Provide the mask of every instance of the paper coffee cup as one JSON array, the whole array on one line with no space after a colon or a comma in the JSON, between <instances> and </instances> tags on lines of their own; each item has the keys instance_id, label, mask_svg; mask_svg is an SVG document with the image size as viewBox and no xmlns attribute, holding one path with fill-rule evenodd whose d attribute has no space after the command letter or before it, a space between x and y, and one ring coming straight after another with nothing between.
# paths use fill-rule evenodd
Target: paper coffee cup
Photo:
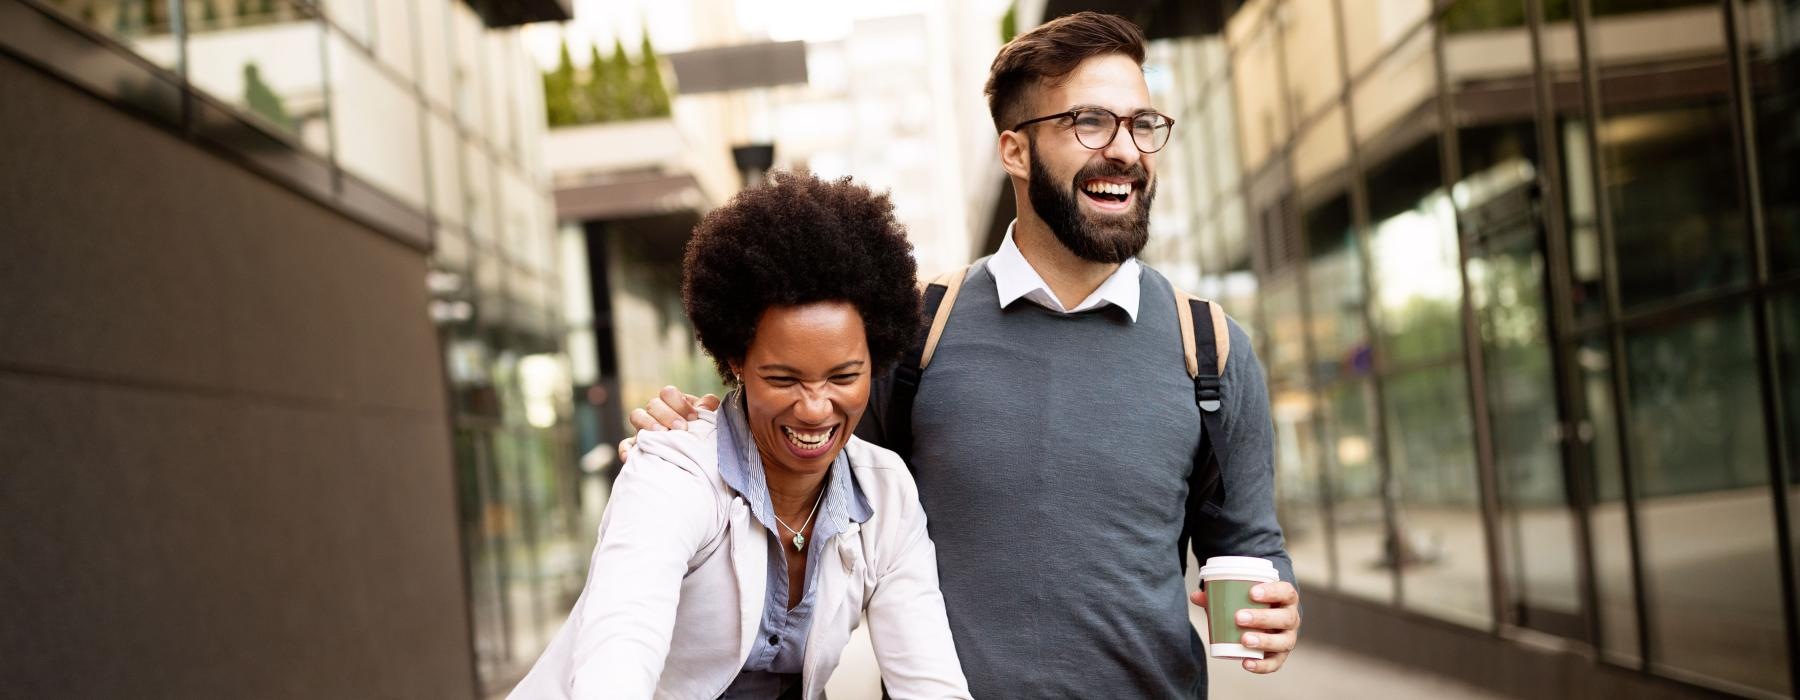
<instances>
[{"instance_id":1,"label":"paper coffee cup","mask_svg":"<svg viewBox=\"0 0 1800 700\"><path fill-rule=\"evenodd\" d=\"M1252 601L1250 591L1255 585L1279 580L1277 569L1270 560L1256 557L1223 556L1209 558L1198 572L1208 599L1207 612L1209 635L1209 653L1214 658L1238 658L1261 659L1265 657L1262 651L1244 647L1241 642L1242 629L1236 624L1236 615L1239 610L1250 608L1268 608L1266 604Z\"/></svg>"}]
</instances>

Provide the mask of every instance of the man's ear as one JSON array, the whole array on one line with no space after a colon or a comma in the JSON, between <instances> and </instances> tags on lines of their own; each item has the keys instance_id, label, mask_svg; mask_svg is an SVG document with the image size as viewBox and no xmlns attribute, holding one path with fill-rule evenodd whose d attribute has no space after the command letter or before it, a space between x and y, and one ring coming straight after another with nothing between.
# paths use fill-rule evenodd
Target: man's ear
<instances>
[{"instance_id":1,"label":"man's ear","mask_svg":"<svg viewBox=\"0 0 1800 700\"><path fill-rule=\"evenodd\" d=\"M1028 138L1025 134L1015 131L1004 131L999 136L998 148L1001 164L1009 175L1020 180L1028 180L1031 164Z\"/></svg>"}]
</instances>

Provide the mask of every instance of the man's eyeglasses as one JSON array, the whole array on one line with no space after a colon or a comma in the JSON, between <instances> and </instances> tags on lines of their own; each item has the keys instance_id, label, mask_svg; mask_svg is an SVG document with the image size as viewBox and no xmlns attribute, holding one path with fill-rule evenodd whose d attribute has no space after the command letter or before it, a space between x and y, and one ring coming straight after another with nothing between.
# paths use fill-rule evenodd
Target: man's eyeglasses
<instances>
[{"instance_id":1,"label":"man's eyeglasses","mask_svg":"<svg viewBox=\"0 0 1800 700\"><path fill-rule=\"evenodd\" d=\"M1091 108L1070 111L1027 120L1019 123L1012 130L1017 131L1028 125L1053 120L1063 120L1061 126L1072 129L1079 143L1085 147L1096 150L1107 148L1116 138L1120 125L1128 126L1134 146L1143 153L1155 153L1165 146L1172 132L1173 119L1157 112L1147 111L1121 117L1106 109Z\"/></svg>"}]
</instances>

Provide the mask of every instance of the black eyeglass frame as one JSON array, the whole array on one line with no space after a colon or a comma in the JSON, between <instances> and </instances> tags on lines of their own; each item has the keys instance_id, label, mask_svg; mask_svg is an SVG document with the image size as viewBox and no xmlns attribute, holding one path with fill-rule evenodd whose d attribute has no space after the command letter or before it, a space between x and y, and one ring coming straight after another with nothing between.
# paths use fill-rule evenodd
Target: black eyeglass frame
<instances>
[{"instance_id":1,"label":"black eyeglass frame","mask_svg":"<svg viewBox=\"0 0 1800 700\"><path fill-rule=\"evenodd\" d=\"M1170 137L1165 137L1162 143L1152 150L1147 150L1137 143L1134 135L1131 139L1134 147L1143 154L1152 154L1164 149L1171 137L1176 120L1169 116L1153 110L1146 110L1134 113L1128 116L1120 116L1104 108L1092 107L1088 108L1075 109L1023 121L1015 125L1011 130L1018 131L1026 126L1056 119L1067 118L1071 120L1070 126L1064 128L1073 129L1080 113L1088 112L1100 112L1109 115L1115 122L1105 143L1098 146L1090 146L1081 140L1079 134L1075 134L1077 142L1091 150L1103 150L1113 143L1122 127L1128 127L1127 122L1146 115L1153 115L1163 118Z\"/></svg>"}]
</instances>

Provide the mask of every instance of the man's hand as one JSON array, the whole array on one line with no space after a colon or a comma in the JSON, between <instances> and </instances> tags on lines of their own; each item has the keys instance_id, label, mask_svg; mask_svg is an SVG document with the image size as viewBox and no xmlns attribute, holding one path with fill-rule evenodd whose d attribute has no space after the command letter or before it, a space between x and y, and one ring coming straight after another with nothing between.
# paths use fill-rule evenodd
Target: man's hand
<instances>
[{"instance_id":1,"label":"man's hand","mask_svg":"<svg viewBox=\"0 0 1800 700\"><path fill-rule=\"evenodd\" d=\"M1243 629L1242 644L1246 647L1263 651L1264 659L1243 659L1243 667L1249 671L1261 674L1272 673L1280 669L1297 642L1297 631L1300 625L1298 592L1292 584L1278 581L1256 585L1251 590L1252 601L1269 604L1269 609L1247 609L1239 611L1236 623ZM1196 606L1207 607L1207 597L1203 590L1190 593L1190 599Z\"/></svg>"},{"instance_id":2,"label":"man's hand","mask_svg":"<svg viewBox=\"0 0 1800 700\"><path fill-rule=\"evenodd\" d=\"M685 394L673 386L666 386L645 407L633 410L629 416L629 422L635 429L656 431L685 429L687 420L698 419L698 409L716 410L720 404L720 399L711 393L700 397ZM635 438L629 437L620 442L618 447L620 463L627 461L629 450L635 442Z\"/></svg>"}]
</instances>

